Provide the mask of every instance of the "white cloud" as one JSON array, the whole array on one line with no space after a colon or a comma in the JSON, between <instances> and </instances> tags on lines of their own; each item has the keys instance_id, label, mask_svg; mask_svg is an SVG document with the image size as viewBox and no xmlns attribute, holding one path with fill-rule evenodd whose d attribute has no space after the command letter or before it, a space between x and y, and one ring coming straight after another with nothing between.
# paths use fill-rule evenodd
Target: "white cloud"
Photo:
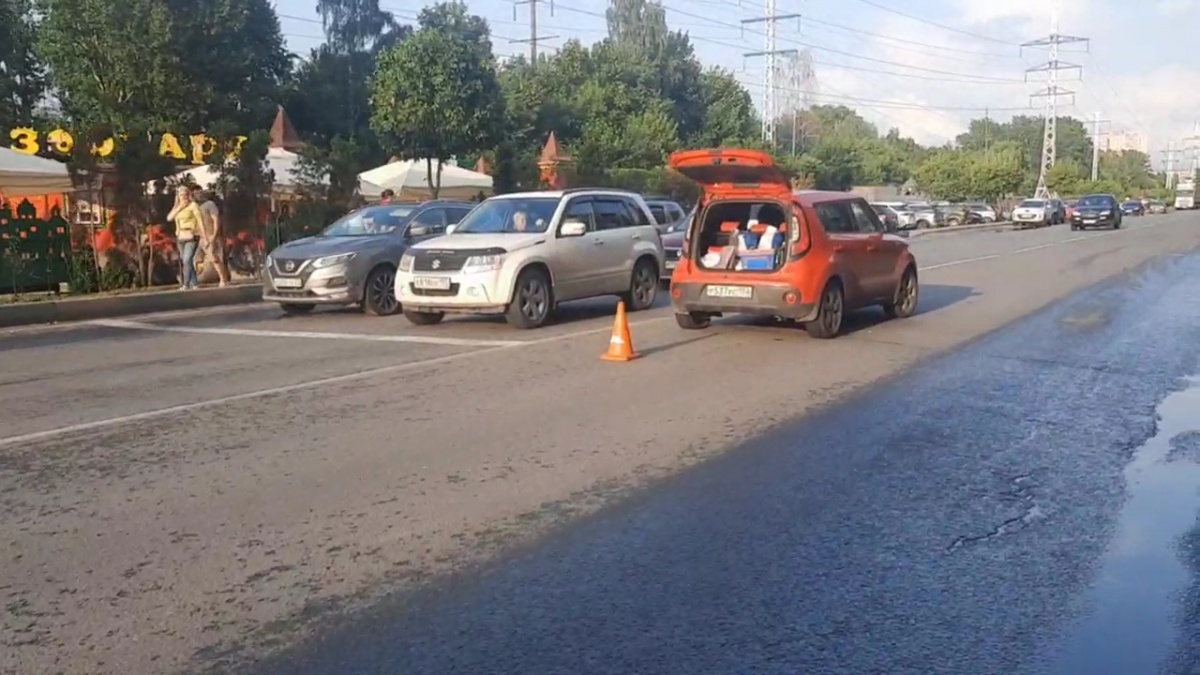
<instances>
[{"instance_id":1,"label":"white cloud","mask_svg":"<svg viewBox=\"0 0 1200 675\"><path fill-rule=\"evenodd\" d=\"M1200 12L1200 0L1159 0L1157 7L1159 13L1170 17L1181 17Z\"/></svg>"}]
</instances>

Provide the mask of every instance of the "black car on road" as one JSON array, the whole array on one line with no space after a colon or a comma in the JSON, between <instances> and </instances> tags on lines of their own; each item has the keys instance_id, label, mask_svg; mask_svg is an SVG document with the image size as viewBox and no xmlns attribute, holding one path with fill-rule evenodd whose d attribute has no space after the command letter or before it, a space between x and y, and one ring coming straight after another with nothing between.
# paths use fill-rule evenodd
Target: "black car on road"
<instances>
[{"instance_id":1,"label":"black car on road","mask_svg":"<svg viewBox=\"0 0 1200 675\"><path fill-rule=\"evenodd\" d=\"M1128 200L1120 204L1120 209L1123 215L1136 216L1141 216L1145 214L1145 206L1139 200Z\"/></svg>"},{"instance_id":2,"label":"black car on road","mask_svg":"<svg viewBox=\"0 0 1200 675\"><path fill-rule=\"evenodd\" d=\"M1080 230L1088 228L1107 227L1113 229L1120 228L1123 216L1121 206L1114 196L1109 194L1096 194L1085 196L1079 199L1075 206L1071 221L1071 230Z\"/></svg>"}]
</instances>

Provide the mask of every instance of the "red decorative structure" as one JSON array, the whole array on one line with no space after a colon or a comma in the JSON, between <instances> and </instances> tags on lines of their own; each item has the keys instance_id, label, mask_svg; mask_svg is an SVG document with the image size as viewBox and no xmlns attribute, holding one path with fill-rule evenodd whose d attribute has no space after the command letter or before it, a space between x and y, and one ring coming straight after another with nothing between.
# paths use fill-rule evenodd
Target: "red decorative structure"
<instances>
[{"instance_id":1,"label":"red decorative structure","mask_svg":"<svg viewBox=\"0 0 1200 675\"><path fill-rule=\"evenodd\" d=\"M540 181L547 187L551 189L565 189L566 181L559 171L560 166L571 162L572 158L562 153L555 134L551 131L538 163Z\"/></svg>"},{"instance_id":2,"label":"red decorative structure","mask_svg":"<svg viewBox=\"0 0 1200 675\"><path fill-rule=\"evenodd\" d=\"M277 114L273 122L270 132L270 147L283 149L293 152L298 152L304 148L306 144L302 141L281 104L277 109Z\"/></svg>"}]
</instances>

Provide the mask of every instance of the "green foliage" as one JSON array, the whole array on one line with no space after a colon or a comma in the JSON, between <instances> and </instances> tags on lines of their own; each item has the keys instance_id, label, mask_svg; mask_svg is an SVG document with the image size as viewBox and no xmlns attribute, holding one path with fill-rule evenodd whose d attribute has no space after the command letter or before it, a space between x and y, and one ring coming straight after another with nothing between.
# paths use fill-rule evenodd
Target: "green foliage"
<instances>
[{"instance_id":1,"label":"green foliage","mask_svg":"<svg viewBox=\"0 0 1200 675\"><path fill-rule=\"evenodd\" d=\"M437 164L429 176L430 191L436 196L439 190L442 164L452 157L474 153L493 145L502 135L504 108L486 25L481 19L467 15L464 4L448 3L428 8L421 13L421 29L380 56L371 85L372 127L395 147L402 158L431 160Z\"/></svg>"},{"instance_id":2,"label":"green foliage","mask_svg":"<svg viewBox=\"0 0 1200 675\"><path fill-rule=\"evenodd\" d=\"M36 30L33 18L33 0L0 0L0 71L4 75L0 77L0 129L8 129L34 122L36 107L46 89L46 72L35 52Z\"/></svg>"},{"instance_id":3,"label":"green foliage","mask_svg":"<svg viewBox=\"0 0 1200 675\"><path fill-rule=\"evenodd\" d=\"M1020 188L1023 177L1020 146L1011 142L998 144L988 150L961 151L946 149L937 152L919 166L914 177L922 192L934 198L952 201L962 201L970 199L981 199L992 202L1015 193Z\"/></svg>"}]
</instances>

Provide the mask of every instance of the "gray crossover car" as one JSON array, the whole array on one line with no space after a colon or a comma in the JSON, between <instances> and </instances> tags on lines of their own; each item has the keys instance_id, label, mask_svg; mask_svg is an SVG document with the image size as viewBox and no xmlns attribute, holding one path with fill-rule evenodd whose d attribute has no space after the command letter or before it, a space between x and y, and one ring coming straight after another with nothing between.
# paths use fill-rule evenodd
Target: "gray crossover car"
<instances>
[{"instance_id":1,"label":"gray crossover car","mask_svg":"<svg viewBox=\"0 0 1200 675\"><path fill-rule=\"evenodd\" d=\"M318 235L289 242L274 249L265 261L264 300L278 303L288 315L311 312L317 305L359 305L365 313L378 316L395 314L400 308L394 292L396 265L410 245L445 233L447 227L459 222L475 205L469 202L432 201L421 204L399 204L368 206L348 214L326 228Z\"/></svg>"}]
</instances>

